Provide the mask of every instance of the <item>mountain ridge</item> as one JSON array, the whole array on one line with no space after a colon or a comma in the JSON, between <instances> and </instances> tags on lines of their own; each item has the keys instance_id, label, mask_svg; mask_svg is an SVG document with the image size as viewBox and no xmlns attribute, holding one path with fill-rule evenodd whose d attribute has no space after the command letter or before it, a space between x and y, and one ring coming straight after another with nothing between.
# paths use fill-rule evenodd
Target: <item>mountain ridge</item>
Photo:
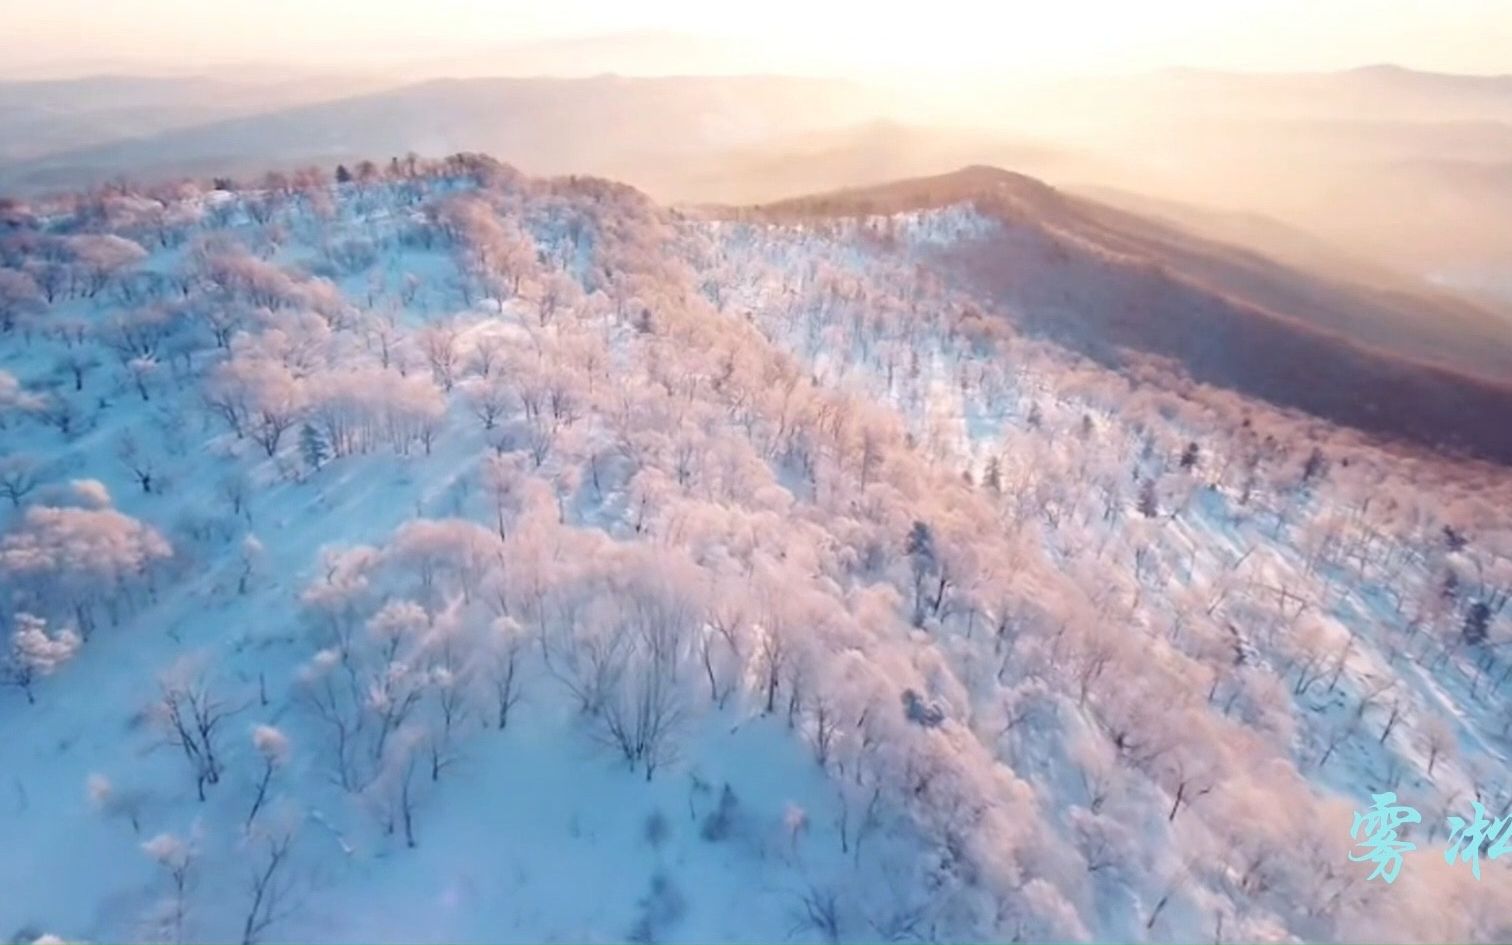
<instances>
[{"instance_id":1,"label":"mountain ridge","mask_svg":"<svg viewBox=\"0 0 1512 945\"><path fill-rule=\"evenodd\" d=\"M1237 389L1359 429L1512 463L1512 432L1496 418L1512 415L1512 343L1501 318L1472 304L1428 291L1408 293L1337 282L1275 261L1254 250L1236 248L1129 212L1071 195L1025 175L986 166L972 166L947 174L827 193L755 207L713 211L770 220L894 213L969 203L1010 228L1029 233L1041 263L1022 263L1006 243L942 248L935 258L991 296L1010 303L1021 323L1107 363L1119 363L1124 349L1175 358L1196 380ZM1118 280L1124 294L1097 295L1104 276ZM1080 302L1059 304L1054 299L1073 296Z\"/></svg>"}]
</instances>

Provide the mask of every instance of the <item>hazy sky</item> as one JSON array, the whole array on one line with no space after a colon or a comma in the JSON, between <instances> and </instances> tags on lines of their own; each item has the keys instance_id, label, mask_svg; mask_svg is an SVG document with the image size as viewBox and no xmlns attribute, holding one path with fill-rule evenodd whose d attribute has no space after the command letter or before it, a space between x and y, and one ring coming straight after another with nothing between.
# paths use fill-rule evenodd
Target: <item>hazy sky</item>
<instances>
[{"instance_id":1,"label":"hazy sky","mask_svg":"<svg viewBox=\"0 0 1512 945\"><path fill-rule=\"evenodd\" d=\"M128 59L182 66L221 60L281 61L331 66L427 59L569 35L666 30L737 38L750 60L776 69L906 71L1001 70L1113 71L1179 65L1258 70L1330 69L1385 62L1435 70L1486 73L1512 72L1512 0L931 0L906 3L841 0L767 0L741 3L719 0L119 0L0 0L0 68L22 69L56 61ZM667 62L665 72L681 72L677 62Z\"/></svg>"}]
</instances>

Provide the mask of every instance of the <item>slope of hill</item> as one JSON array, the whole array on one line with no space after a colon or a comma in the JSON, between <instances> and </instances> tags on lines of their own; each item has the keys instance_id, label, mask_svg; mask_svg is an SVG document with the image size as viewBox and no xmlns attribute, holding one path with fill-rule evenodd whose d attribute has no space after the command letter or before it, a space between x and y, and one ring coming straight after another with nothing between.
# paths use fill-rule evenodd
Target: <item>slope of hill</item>
<instances>
[{"instance_id":1,"label":"slope of hill","mask_svg":"<svg viewBox=\"0 0 1512 945\"><path fill-rule=\"evenodd\" d=\"M508 48L470 59L415 63L386 77L286 79L238 71L233 79L86 80L65 97L72 112L23 107L0 125L0 187L11 190L69 189L126 175L152 181L182 174L233 176L308 163L468 150L495 153L538 173L597 173L628 181L666 201L752 202L984 163L1016 167L1057 183L1112 187L1210 208L1269 215L1418 281L1470 267L1497 282L1512 266L1508 189L1494 169L1505 161L1512 110L1505 78L1424 74L1388 68L1296 75L1229 74L1187 70L1108 78L931 87L721 73L756 61L724 45L698 52L683 35L652 33ZM142 101L143 105L95 110L81 92L99 85L106 100ZM673 72L657 78L617 79L604 73L619 70L642 75ZM69 83L35 84L37 94L50 95ZM268 93L257 101L240 91L260 87ZM164 90L161 100L141 97L153 86Z\"/></svg>"},{"instance_id":2,"label":"slope of hill","mask_svg":"<svg viewBox=\"0 0 1512 945\"><path fill-rule=\"evenodd\" d=\"M1507 217L1507 190L1480 189L1480 197L1466 201L1462 182L1478 175L1477 166L1505 161L1512 112L1512 77L1431 74L1391 66L1328 73L1248 74L1185 69L1130 76L1078 78L1026 86L1004 86L961 99L976 123L1002 122L1067 150L1103 157L1105 174L1082 181L1214 208L1262 213L1319 235L1358 254L1416 277L1472 259L1506 268L1512 258L1512 239L1502 221ZM1401 173L1404 162L1443 162L1459 171L1438 175Z\"/></svg>"},{"instance_id":3,"label":"slope of hill","mask_svg":"<svg viewBox=\"0 0 1512 945\"><path fill-rule=\"evenodd\" d=\"M1111 368L1016 330L1000 284L963 264L988 245L1037 292L1060 273L1015 226L1131 249L1139 235L1036 182L985 170L875 192L867 216L814 217L812 206L857 206L855 196L726 219L663 209L626 186L588 178L536 180L476 155L404 164L344 185L299 177L273 189L98 192L13 211L0 238L0 737L1 935L108 941L887 940L1504 940L1512 874L1488 858L1476 880L1447 818L1509 811L1506 601L1512 593L1512 484L1504 468L1413 452L1146 364ZM1400 836L1417 846L1390 887L1359 860L1350 817L1386 789L1422 813ZM1068 284L1062 308L1109 304ZM989 214L983 183L1014 198Z\"/></svg>"},{"instance_id":4,"label":"slope of hill","mask_svg":"<svg viewBox=\"0 0 1512 945\"><path fill-rule=\"evenodd\" d=\"M808 215L871 214L972 202L993 225L942 247L935 262L963 275L1011 311L1015 322L1107 363L1119 362L1127 350L1173 359L1196 380L1237 390L1371 432L1512 463L1512 432L1501 420L1512 408L1512 338L1502 317L1452 298L1339 283L1289 270L1259 255L1194 237L1176 228L1059 192L1029 178L985 167L954 174L779 203L755 211L759 217L783 219Z\"/></svg>"},{"instance_id":5,"label":"slope of hill","mask_svg":"<svg viewBox=\"0 0 1512 945\"><path fill-rule=\"evenodd\" d=\"M1163 223L1217 243L1250 249L1291 268L1306 272L1329 274L1337 280L1364 286L1395 288L1399 291L1422 290L1420 283L1350 253L1310 232L1259 213L1221 210L1109 187L1071 185L1060 187L1066 192L1117 208L1147 219Z\"/></svg>"}]
</instances>

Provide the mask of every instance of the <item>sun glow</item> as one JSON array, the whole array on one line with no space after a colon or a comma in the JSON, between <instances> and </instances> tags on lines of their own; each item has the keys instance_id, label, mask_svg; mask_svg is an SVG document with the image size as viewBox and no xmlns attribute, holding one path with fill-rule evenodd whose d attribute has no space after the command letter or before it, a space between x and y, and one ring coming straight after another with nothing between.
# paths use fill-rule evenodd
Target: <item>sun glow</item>
<instances>
[{"instance_id":1,"label":"sun glow","mask_svg":"<svg viewBox=\"0 0 1512 945\"><path fill-rule=\"evenodd\" d=\"M255 4L206 3L201 0L58 0L41 5L27 0L0 0L0 58L13 66L71 57L204 62L232 60L289 61L329 67L404 62L539 42L556 37L672 31L709 38L716 52L697 61L698 71L714 71L722 58L730 71L880 72L906 74L1048 71L1103 72L1182 65L1264 70L1327 69L1384 61L1446 71L1495 72L1512 70L1512 6L1500 0L1445 0L1432 4L1403 0L937 0L926 4L861 3L856 0L773 0L759 5L680 0L645 0L630 4L575 0L543 4L509 0L344 0L264 0ZM693 70L672 56L660 66L667 74Z\"/></svg>"}]
</instances>

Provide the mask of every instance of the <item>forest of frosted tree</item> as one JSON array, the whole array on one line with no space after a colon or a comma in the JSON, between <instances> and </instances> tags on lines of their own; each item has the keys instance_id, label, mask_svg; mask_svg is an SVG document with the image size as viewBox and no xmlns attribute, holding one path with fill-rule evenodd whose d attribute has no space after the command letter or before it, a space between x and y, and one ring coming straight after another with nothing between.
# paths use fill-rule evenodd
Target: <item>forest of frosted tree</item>
<instances>
[{"instance_id":1,"label":"forest of frosted tree","mask_svg":"<svg viewBox=\"0 0 1512 945\"><path fill-rule=\"evenodd\" d=\"M1188 377L1171 361L1135 356L1117 368L1056 345L938 261L1006 226L986 202L798 216L662 209L631 188L592 178L532 179L483 156L460 155L199 183L108 188L0 206L0 716L0 936L18 939L274 942L295 939L1293 940L1505 940L1512 882L1506 863L1447 864L1448 816L1512 811L1507 597L1512 593L1512 479L1501 466L1373 437ZM1351 817L1386 790L1423 811L1401 878L1388 886L1352 860Z\"/></svg>"}]
</instances>

